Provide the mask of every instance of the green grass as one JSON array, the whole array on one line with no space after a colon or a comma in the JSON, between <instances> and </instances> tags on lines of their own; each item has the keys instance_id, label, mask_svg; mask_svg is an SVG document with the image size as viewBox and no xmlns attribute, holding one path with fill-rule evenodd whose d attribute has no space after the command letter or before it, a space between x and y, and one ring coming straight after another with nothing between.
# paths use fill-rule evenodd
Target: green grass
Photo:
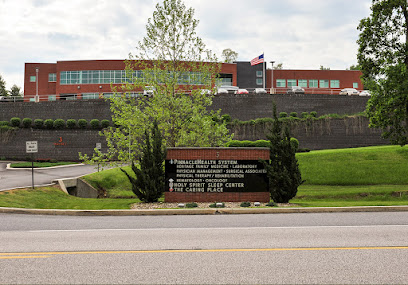
<instances>
[{"instance_id":1,"label":"green grass","mask_svg":"<svg viewBox=\"0 0 408 285\"><path fill-rule=\"evenodd\" d=\"M4 191L0 192L0 207L32 208L41 209L66 209L89 210L114 209L130 209L131 205L141 201L137 199L108 199L110 198L102 199L80 198L68 195L56 187L41 187L39 188Z\"/></svg>"},{"instance_id":2,"label":"green grass","mask_svg":"<svg viewBox=\"0 0 408 285\"><path fill-rule=\"evenodd\" d=\"M84 176L83 178L95 188L98 189L103 189L107 191L107 196L110 198L136 198L134 194L131 189L131 184L125 174L118 168L106 170ZM125 166L127 167L123 167L127 172L133 173L130 166Z\"/></svg>"},{"instance_id":3,"label":"green grass","mask_svg":"<svg viewBox=\"0 0 408 285\"><path fill-rule=\"evenodd\" d=\"M34 162L34 168L52 167L57 166L67 165L78 164L75 162L58 162L52 163L54 162ZM32 162L22 162L18 163L13 163L9 165L13 168L31 168L32 166Z\"/></svg>"}]
</instances>

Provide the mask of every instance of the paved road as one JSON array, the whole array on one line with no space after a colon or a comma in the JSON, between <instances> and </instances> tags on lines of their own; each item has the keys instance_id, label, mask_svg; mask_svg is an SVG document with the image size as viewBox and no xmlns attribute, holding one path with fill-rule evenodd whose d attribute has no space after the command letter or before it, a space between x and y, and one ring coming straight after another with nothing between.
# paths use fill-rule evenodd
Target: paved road
<instances>
[{"instance_id":1,"label":"paved road","mask_svg":"<svg viewBox=\"0 0 408 285\"><path fill-rule=\"evenodd\" d=\"M76 177L92 173L96 171L95 166L87 165L78 165L74 166L69 166L65 167L34 169L34 185L37 186L48 185L54 180L58 179ZM31 169L6 169L7 162L0 162L0 191L23 187L32 187L32 178Z\"/></svg>"},{"instance_id":2,"label":"paved road","mask_svg":"<svg viewBox=\"0 0 408 285\"><path fill-rule=\"evenodd\" d=\"M301 283L308 284L408 284L408 212L394 212L389 213L347 213L193 216L78 217L62 216L40 216L5 214L0 215L0 283L37 283L80 284L84 283L113 284L135 283L264 284L268 283L285 284Z\"/></svg>"}]
</instances>

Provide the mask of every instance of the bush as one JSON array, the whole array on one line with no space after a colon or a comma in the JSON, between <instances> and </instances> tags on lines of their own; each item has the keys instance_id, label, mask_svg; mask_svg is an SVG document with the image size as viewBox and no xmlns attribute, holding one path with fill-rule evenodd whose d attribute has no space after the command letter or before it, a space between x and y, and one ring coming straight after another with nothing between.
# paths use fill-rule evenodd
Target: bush
<instances>
[{"instance_id":1,"label":"bush","mask_svg":"<svg viewBox=\"0 0 408 285\"><path fill-rule=\"evenodd\" d=\"M270 142L266 140L258 140L252 143L252 147L268 147L270 146Z\"/></svg>"},{"instance_id":2,"label":"bush","mask_svg":"<svg viewBox=\"0 0 408 285\"><path fill-rule=\"evenodd\" d=\"M290 117L298 117L298 116L297 112L291 112L290 115Z\"/></svg>"},{"instance_id":3,"label":"bush","mask_svg":"<svg viewBox=\"0 0 408 285\"><path fill-rule=\"evenodd\" d=\"M193 208L198 207L198 204L194 202L192 203L188 203L186 204L186 208Z\"/></svg>"},{"instance_id":4,"label":"bush","mask_svg":"<svg viewBox=\"0 0 408 285\"><path fill-rule=\"evenodd\" d=\"M54 120L50 119L46 119L44 122L44 126L48 129L53 129L54 124Z\"/></svg>"},{"instance_id":5,"label":"bush","mask_svg":"<svg viewBox=\"0 0 408 285\"><path fill-rule=\"evenodd\" d=\"M77 127L77 123L75 119L68 119L66 122L67 127L71 129L73 129Z\"/></svg>"},{"instance_id":6,"label":"bush","mask_svg":"<svg viewBox=\"0 0 408 285\"><path fill-rule=\"evenodd\" d=\"M94 119L90 121L90 124L93 129L99 129L100 127L100 121L98 119Z\"/></svg>"},{"instance_id":7,"label":"bush","mask_svg":"<svg viewBox=\"0 0 408 285\"><path fill-rule=\"evenodd\" d=\"M225 204L223 203L221 203L221 206L217 206L218 202L214 203L213 203L208 206L211 208L224 208L225 206Z\"/></svg>"},{"instance_id":8,"label":"bush","mask_svg":"<svg viewBox=\"0 0 408 285\"><path fill-rule=\"evenodd\" d=\"M0 132L5 132L11 129L11 127L4 125L0 125Z\"/></svg>"},{"instance_id":9,"label":"bush","mask_svg":"<svg viewBox=\"0 0 408 285\"><path fill-rule=\"evenodd\" d=\"M310 115L315 118L317 117L317 112L316 111L312 111L311 113L310 111Z\"/></svg>"},{"instance_id":10,"label":"bush","mask_svg":"<svg viewBox=\"0 0 408 285\"><path fill-rule=\"evenodd\" d=\"M287 112L280 112L279 114L279 118L284 118L288 116Z\"/></svg>"},{"instance_id":11,"label":"bush","mask_svg":"<svg viewBox=\"0 0 408 285\"><path fill-rule=\"evenodd\" d=\"M102 128L108 128L110 125L110 121L105 119L106 120L102 120L101 123Z\"/></svg>"},{"instance_id":12,"label":"bush","mask_svg":"<svg viewBox=\"0 0 408 285\"><path fill-rule=\"evenodd\" d=\"M32 124L32 119L30 118L24 118L22 121L23 127L26 128L30 128Z\"/></svg>"},{"instance_id":13,"label":"bush","mask_svg":"<svg viewBox=\"0 0 408 285\"><path fill-rule=\"evenodd\" d=\"M65 121L62 119L56 119L53 124L53 127L56 129L61 129L65 127Z\"/></svg>"},{"instance_id":14,"label":"bush","mask_svg":"<svg viewBox=\"0 0 408 285\"><path fill-rule=\"evenodd\" d=\"M302 112L301 115L302 118L307 118L309 115L309 113L307 112Z\"/></svg>"},{"instance_id":15,"label":"bush","mask_svg":"<svg viewBox=\"0 0 408 285\"><path fill-rule=\"evenodd\" d=\"M79 119L78 122L78 124L79 128L84 129L88 126L88 124L87 120L83 119Z\"/></svg>"},{"instance_id":16,"label":"bush","mask_svg":"<svg viewBox=\"0 0 408 285\"><path fill-rule=\"evenodd\" d=\"M290 143L292 147L292 149L293 147L295 151L297 151L299 147L299 142L296 138L292 137L290 139Z\"/></svg>"},{"instance_id":17,"label":"bush","mask_svg":"<svg viewBox=\"0 0 408 285\"><path fill-rule=\"evenodd\" d=\"M271 202L268 203L264 206L273 207L277 206L276 203L271 201Z\"/></svg>"},{"instance_id":18,"label":"bush","mask_svg":"<svg viewBox=\"0 0 408 285\"><path fill-rule=\"evenodd\" d=\"M11 124L7 121L0 121L0 126L8 126Z\"/></svg>"},{"instance_id":19,"label":"bush","mask_svg":"<svg viewBox=\"0 0 408 285\"><path fill-rule=\"evenodd\" d=\"M17 117L13 117L12 119L11 117L10 123L12 127L20 127L21 123L21 119Z\"/></svg>"},{"instance_id":20,"label":"bush","mask_svg":"<svg viewBox=\"0 0 408 285\"><path fill-rule=\"evenodd\" d=\"M43 127L44 123L45 122L41 119L36 119L35 118L34 123L35 128L39 128L39 129Z\"/></svg>"},{"instance_id":21,"label":"bush","mask_svg":"<svg viewBox=\"0 0 408 285\"><path fill-rule=\"evenodd\" d=\"M232 117L228 114L223 114L221 117L222 121L228 123L232 121Z\"/></svg>"},{"instance_id":22,"label":"bush","mask_svg":"<svg viewBox=\"0 0 408 285\"><path fill-rule=\"evenodd\" d=\"M250 202L242 202L240 205L240 207L250 207L251 206Z\"/></svg>"}]
</instances>

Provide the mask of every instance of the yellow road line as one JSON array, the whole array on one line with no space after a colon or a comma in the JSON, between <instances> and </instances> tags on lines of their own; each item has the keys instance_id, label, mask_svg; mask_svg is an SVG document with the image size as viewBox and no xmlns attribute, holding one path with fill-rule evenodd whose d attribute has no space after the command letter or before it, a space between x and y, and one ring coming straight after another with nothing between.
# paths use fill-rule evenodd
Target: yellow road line
<instances>
[{"instance_id":1,"label":"yellow road line","mask_svg":"<svg viewBox=\"0 0 408 285\"><path fill-rule=\"evenodd\" d=\"M110 254L133 253L180 253L221 252L257 252L280 251L319 251L342 250L381 250L404 249L408 249L408 246L379 246L375 247L327 247L305 248L274 248L252 249L185 249L151 250L123 250L101 251L88 251L46 252L38 252L4 253L0 253L0 259L4 256L16 256L49 255L62 255L85 254Z\"/></svg>"},{"instance_id":2,"label":"yellow road line","mask_svg":"<svg viewBox=\"0 0 408 285\"><path fill-rule=\"evenodd\" d=\"M0 260L3 259L20 259L35 258L47 258L51 256L35 256L29 255L31 256L0 256Z\"/></svg>"}]
</instances>

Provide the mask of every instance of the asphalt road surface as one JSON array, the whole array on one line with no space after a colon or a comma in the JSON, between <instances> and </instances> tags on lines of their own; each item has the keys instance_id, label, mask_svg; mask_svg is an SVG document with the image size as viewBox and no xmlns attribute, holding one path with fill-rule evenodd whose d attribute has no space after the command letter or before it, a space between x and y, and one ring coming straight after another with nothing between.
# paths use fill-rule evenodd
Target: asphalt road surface
<instances>
[{"instance_id":1,"label":"asphalt road surface","mask_svg":"<svg viewBox=\"0 0 408 285\"><path fill-rule=\"evenodd\" d=\"M72 166L65 166L63 167L34 169L34 186L40 186L47 185L51 184L53 180L66 178L77 177L98 171L95 166L89 165L74 165ZM0 162L0 191L24 187L32 187L32 173L31 169L6 169L7 162Z\"/></svg>"},{"instance_id":2,"label":"asphalt road surface","mask_svg":"<svg viewBox=\"0 0 408 285\"><path fill-rule=\"evenodd\" d=\"M0 284L28 283L33 284L135 284L272 284L408 284L408 212L377 213L333 213L191 216L137 216L127 217L47 216L0 214Z\"/></svg>"}]
</instances>

